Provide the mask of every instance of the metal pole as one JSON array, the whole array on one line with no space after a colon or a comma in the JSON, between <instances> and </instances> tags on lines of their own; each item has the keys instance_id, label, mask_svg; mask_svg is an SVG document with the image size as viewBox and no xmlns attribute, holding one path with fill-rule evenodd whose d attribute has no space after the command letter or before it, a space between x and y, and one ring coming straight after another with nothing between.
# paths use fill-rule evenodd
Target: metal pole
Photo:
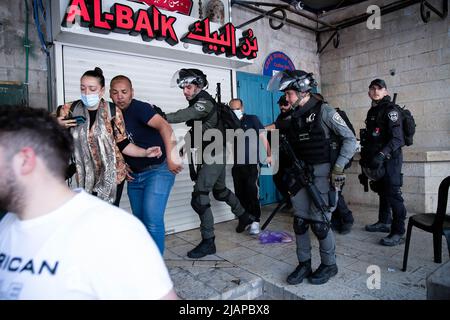
<instances>
[{"instance_id":1,"label":"metal pole","mask_svg":"<svg viewBox=\"0 0 450 320\"><path fill-rule=\"evenodd\" d=\"M300 11L294 10L291 5L287 4L272 3L260 2L250 1L232 0L232 4L245 4L257 6L267 6L279 8L283 8L285 10L298 15L307 19L331 28L335 28L335 26L333 25L318 19L318 18Z\"/></svg>"},{"instance_id":2,"label":"metal pole","mask_svg":"<svg viewBox=\"0 0 450 320\"><path fill-rule=\"evenodd\" d=\"M295 21L291 19L286 19L285 22L287 22L298 27L306 29L313 32L316 32L317 30L313 28ZM241 3L236 2L235 4L260 13L265 14L267 11L257 8L253 6ZM269 14L267 15L282 21L283 19L283 17L277 14L271 13L273 14Z\"/></svg>"}]
</instances>

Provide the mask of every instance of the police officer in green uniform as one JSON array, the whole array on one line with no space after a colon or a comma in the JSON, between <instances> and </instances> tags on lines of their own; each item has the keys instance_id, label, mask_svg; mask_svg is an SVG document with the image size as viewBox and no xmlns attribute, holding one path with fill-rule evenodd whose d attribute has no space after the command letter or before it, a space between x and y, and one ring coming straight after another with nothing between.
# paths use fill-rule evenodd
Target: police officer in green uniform
<instances>
[{"instance_id":1,"label":"police officer in green uniform","mask_svg":"<svg viewBox=\"0 0 450 320\"><path fill-rule=\"evenodd\" d=\"M268 89L284 91L287 100L292 106L294 110L292 114L287 139L298 159L303 160L312 170L314 178L313 183L317 188L326 204L328 204L330 185L342 185L345 180L344 167L354 155L356 148L356 137L333 107L329 105L310 91L318 85L310 73L300 70L290 71L286 70L274 76L269 83ZM296 235L297 253L299 265L287 278L288 284L299 284L307 277L312 284L321 284L325 283L338 272L335 254L335 240L330 225L331 212L328 210L325 218L312 202L311 196L305 188L301 188L295 195L291 195L291 199L294 209L294 231ZM311 266L311 244L308 231L309 227L318 239L321 259L321 265L313 273Z\"/></svg>"},{"instance_id":2,"label":"police officer in green uniform","mask_svg":"<svg viewBox=\"0 0 450 320\"><path fill-rule=\"evenodd\" d=\"M200 229L202 237L202 241L192 250L187 253L188 257L193 258L200 258L216 252L214 230L214 223L212 211L210 207L210 200L209 195L211 191L216 200L225 202L230 206L232 211L240 220L235 232L241 233L254 221L254 217L247 213L240 203L237 197L226 187L225 180L225 148L222 150L216 151L215 158L224 160L211 163L203 163L197 166L196 172L191 172L195 169L191 163L190 167L191 177L195 183L191 201L191 205L194 210L199 216L201 222ZM166 118L169 123L175 123L186 122L187 126L191 127L190 133L191 139L197 135L194 130L201 130L202 137L206 129L218 128L219 124L219 120L215 100L204 90L208 84L206 75L201 70L195 69L181 69L175 73L173 78L178 86L183 89L183 93L189 104L188 108L181 109L173 113L166 114ZM192 145L190 147L197 147L197 152L203 152L208 143L203 142L200 146ZM202 122L200 126L195 125L194 121Z\"/></svg>"}]
</instances>

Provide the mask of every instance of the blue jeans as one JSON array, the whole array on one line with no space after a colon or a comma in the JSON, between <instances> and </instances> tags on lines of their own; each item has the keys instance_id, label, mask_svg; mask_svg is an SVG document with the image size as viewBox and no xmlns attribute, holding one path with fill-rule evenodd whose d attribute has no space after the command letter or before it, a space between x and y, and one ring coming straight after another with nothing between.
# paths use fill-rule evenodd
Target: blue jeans
<instances>
[{"instance_id":1,"label":"blue jeans","mask_svg":"<svg viewBox=\"0 0 450 320\"><path fill-rule=\"evenodd\" d=\"M144 224L153 239L156 243L162 255L164 251L165 230L164 219L164 214L169 195L175 179L175 175L168 170L167 163L165 162L161 164L152 166L147 170L140 173L132 173L133 181L129 181L127 189L130 202L133 214Z\"/></svg>"}]
</instances>

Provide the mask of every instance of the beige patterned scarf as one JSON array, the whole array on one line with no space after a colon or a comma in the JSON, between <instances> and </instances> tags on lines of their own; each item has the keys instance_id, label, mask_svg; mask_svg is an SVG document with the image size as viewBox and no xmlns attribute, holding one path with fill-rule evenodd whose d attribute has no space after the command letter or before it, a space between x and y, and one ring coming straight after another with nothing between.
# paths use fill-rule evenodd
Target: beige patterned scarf
<instances>
[{"instance_id":1,"label":"beige patterned scarf","mask_svg":"<svg viewBox=\"0 0 450 320\"><path fill-rule=\"evenodd\" d=\"M89 142L89 130L90 118L89 113L81 101L76 105L72 114L74 116L81 115L87 118L85 123L71 129L74 140L74 152L78 178L78 187L84 188L89 193L96 193L100 199L113 203L116 196L116 174L115 140L114 136L109 134L107 129L110 124L110 117L108 103L101 99L96 116L96 122L92 125L93 137L92 146Z\"/></svg>"}]
</instances>

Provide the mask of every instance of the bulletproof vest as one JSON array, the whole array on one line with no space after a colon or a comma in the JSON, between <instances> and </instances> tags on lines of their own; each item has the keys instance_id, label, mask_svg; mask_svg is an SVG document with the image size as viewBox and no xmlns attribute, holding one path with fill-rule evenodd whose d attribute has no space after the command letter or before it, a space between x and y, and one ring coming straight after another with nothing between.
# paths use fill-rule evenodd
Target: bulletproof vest
<instances>
[{"instance_id":1,"label":"bulletproof vest","mask_svg":"<svg viewBox=\"0 0 450 320\"><path fill-rule=\"evenodd\" d=\"M391 104L390 97L386 95L378 104L378 105L370 108L365 122L367 130L365 139L362 139L363 143L362 146L363 148L361 152L363 158L370 159L380 151L384 145L388 143L391 138L391 134L389 131L388 123L383 119L385 116L386 110Z\"/></svg>"},{"instance_id":2,"label":"bulletproof vest","mask_svg":"<svg viewBox=\"0 0 450 320\"><path fill-rule=\"evenodd\" d=\"M290 129L289 140L298 158L310 164L319 164L323 163L334 162L339 151L337 137L330 132L330 136L328 139L324 129L322 126L322 101L314 100L312 103L316 102L314 106L304 113L299 116L295 110L292 116L292 124Z\"/></svg>"}]
</instances>

